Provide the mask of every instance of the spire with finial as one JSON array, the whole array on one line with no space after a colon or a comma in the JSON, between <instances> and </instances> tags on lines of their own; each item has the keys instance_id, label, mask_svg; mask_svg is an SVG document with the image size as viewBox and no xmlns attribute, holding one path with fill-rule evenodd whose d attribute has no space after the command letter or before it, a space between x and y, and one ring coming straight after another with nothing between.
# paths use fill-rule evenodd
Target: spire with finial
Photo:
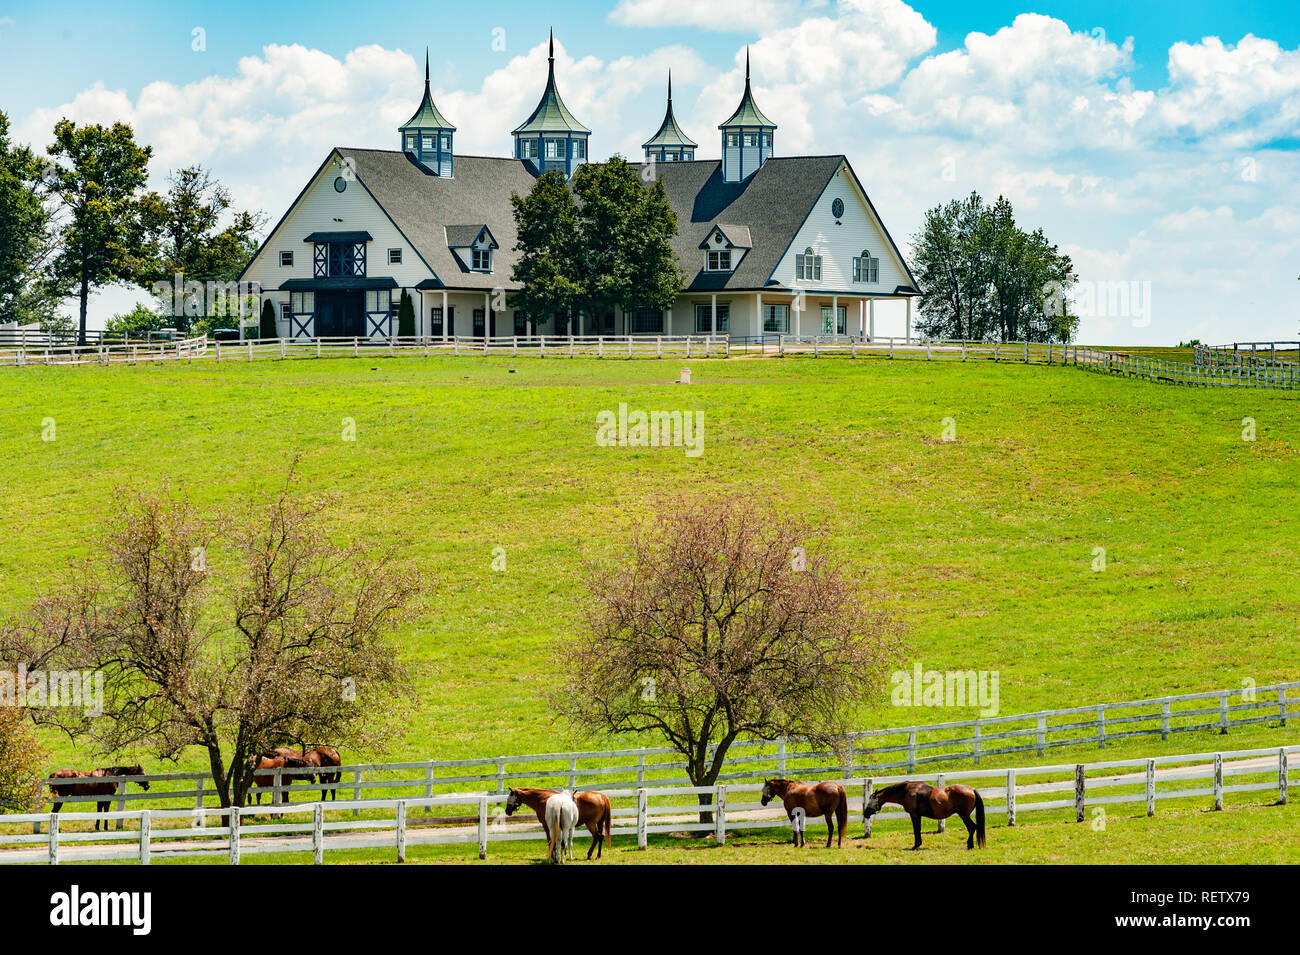
<instances>
[{"instance_id":1,"label":"spire with finial","mask_svg":"<svg viewBox=\"0 0 1300 955\"><path fill-rule=\"evenodd\" d=\"M442 177L451 177L453 173L453 161L452 140L455 128L439 111L432 99L429 51L426 47L425 81L422 99L416 113L398 129L403 151L414 156L417 161L428 170Z\"/></svg>"},{"instance_id":2,"label":"spire with finial","mask_svg":"<svg viewBox=\"0 0 1300 955\"><path fill-rule=\"evenodd\" d=\"M586 160L589 129L579 122L568 109L559 94L555 74L554 37L551 29L548 44L548 77L541 99L527 120L513 130L516 158L528 160L537 172L561 168L567 176L572 174L576 167Z\"/></svg>"},{"instance_id":3,"label":"spire with finial","mask_svg":"<svg viewBox=\"0 0 1300 955\"><path fill-rule=\"evenodd\" d=\"M696 143L689 138L677 123L673 112L671 70L668 74L667 107L663 120L657 132L643 146L646 162L659 161L684 161L693 160Z\"/></svg>"},{"instance_id":4,"label":"spire with finial","mask_svg":"<svg viewBox=\"0 0 1300 955\"><path fill-rule=\"evenodd\" d=\"M750 71L750 53L747 45L745 64L745 84L741 102L735 111L719 128L722 132L722 172L724 182L739 182L756 172L773 153L773 138L776 125L759 110L753 96Z\"/></svg>"}]
</instances>

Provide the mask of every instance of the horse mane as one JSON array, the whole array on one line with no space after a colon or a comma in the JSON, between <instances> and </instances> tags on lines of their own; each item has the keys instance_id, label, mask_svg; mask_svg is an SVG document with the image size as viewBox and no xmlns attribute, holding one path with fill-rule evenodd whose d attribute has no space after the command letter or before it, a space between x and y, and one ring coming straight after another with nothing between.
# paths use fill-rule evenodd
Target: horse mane
<instances>
[{"instance_id":1,"label":"horse mane","mask_svg":"<svg viewBox=\"0 0 1300 955\"><path fill-rule=\"evenodd\" d=\"M878 797L888 795L892 795L902 790L907 786L907 781L892 784L881 788L875 791L874 795Z\"/></svg>"}]
</instances>

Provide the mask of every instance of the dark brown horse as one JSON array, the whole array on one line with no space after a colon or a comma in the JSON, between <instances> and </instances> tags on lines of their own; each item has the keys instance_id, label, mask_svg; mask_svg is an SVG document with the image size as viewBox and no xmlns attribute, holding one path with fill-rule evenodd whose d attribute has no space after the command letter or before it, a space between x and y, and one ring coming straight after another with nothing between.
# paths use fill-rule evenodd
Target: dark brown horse
<instances>
[{"instance_id":1,"label":"dark brown horse","mask_svg":"<svg viewBox=\"0 0 1300 955\"><path fill-rule=\"evenodd\" d=\"M261 804L261 788L277 786L274 770L290 768L296 769L309 768L311 764L298 756L284 756L272 754L265 754L250 760L250 770L253 774L250 788L245 794L245 805L249 805L248 798L256 792L257 805ZM313 777L309 774L285 774L280 777L281 785L287 786L300 779L311 782ZM279 792L280 800L285 803L290 802L290 792L286 789ZM275 804L277 795L274 791L271 795L271 804Z\"/></svg>"},{"instance_id":2,"label":"dark brown horse","mask_svg":"<svg viewBox=\"0 0 1300 955\"><path fill-rule=\"evenodd\" d=\"M842 848L842 841L848 818L848 801L844 786L835 782L823 782L811 784L785 779L774 779L765 781L760 802L765 806L774 798L781 799L794 831L793 843L796 847L805 845L803 824L808 816L817 815L824 816L828 827L828 839L826 847L830 849L835 833L835 821L839 822L839 839L838 846Z\"/></svg>"},{"instance_id":3,"label":"dark brown horse","mask_svg":"<svg viewBox=\"0 0 1300 955\"><path fill-rule=\"evenodd\" d=\"M338 784L343 776L337 769L343 764L339 752L334 746L320 745L309 751L319 760L316 764L323 769L318 778L322 786L329 784ZM337 800L337 788L332 788L328 790L322 789L322 802L328 792L329 799Z\"/></svg>"},{"instance_id":4,"label":"dark brown horse","mask_svg":"<svg viewBox=\"0 0 1300 955\"><path fill-rule=\"evenodd\" d=\"M53 782L49 783L53 798L53 812L58 814L63 804L61 797L76 796L113 796L117 794L119 783L112 781L111 777L144 775L140 765L97 768L88 772L66 769L57 771L49 776L50 780L71 780L67 782ZM96 810L100 813L107 812L111 805L111 799L96 800ZM139 785L147 792L150 788L148 780L140 780ZM104 820L104 830L109 829L108 820ZM100 820L96 819L95 830L99 830Z\"/></svg>"},{"instance_id":5,"label":"dark brown horse","mask_svg":"<svg viewBox=\"0 0 1300 955\"><path fill-rule=\"evenodd\" d=\"M579 824L587 828L594 840L586 856L589 861L594 850L599 860L603 851L602 832L604 843L612 844L611 828L612 824L612 808L609 798L602 793L594 791L579 791L573 793L579 812ZM550 836L545 823L545 806L548 799L558 791L551 789L523 788L511 788L507 796L505 811L507 815L511 815L522 806L526 806L535 812L549 841Z\"/></svg>"},{"instance_id":6,"label":"dark brown horse","mask_svg":"<svg viewBox=\"0 0 1300 955\"><path fill-rule=\"evenodd\" d=\"M968 831L967 849L973 849L977 843L982 849L985 844L985 811L982 798L976 789L962 785L935 787L921 781L908 781L877 789L864 803L864 819L868 819L888 803L898 804L911 816L914 833L913 851L921 848L921 818L941 820L955 814L960 816ZM973 810L974 821L970 818Z\"/></svg>"}]
</instances>

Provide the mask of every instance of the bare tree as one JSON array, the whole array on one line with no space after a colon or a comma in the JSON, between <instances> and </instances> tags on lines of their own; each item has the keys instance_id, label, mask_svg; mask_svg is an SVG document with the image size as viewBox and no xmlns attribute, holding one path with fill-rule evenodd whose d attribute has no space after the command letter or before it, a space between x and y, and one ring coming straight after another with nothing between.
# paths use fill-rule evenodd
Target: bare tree
<instances>
[{"instance_id":1,"label":"bare tree","mask_svg":"<svg viewBox=\"0 0 1300 955\"><path fill-rule=\"evenodd\" d=\"M660 733L684 758L691 783L704 787L715 783L731 744L740 737L798 736L840 748L854 710L884 684L890 663L902 648L901 625L886 612L868 610L847 576L807 550L812 546L808 528L797 521L759 518L750 503L680 503L639 534L630 563L611 572L594 572L587 624L559 653L567 678L551 704L583 732Z\"/></svg>"},{"instance_id":2,"label":"bare tree","mask_svg":"<svg viewBox=\"0 0 1300 955\"><path fill-rule=\"evenodd\" d=\"M185 500L145 495L127 499L101 565L88 564L69 582L35 606L21 625L10 628L7 658L41 659L55 665L104 673L103 713L97 717L42 714L75 736L89 738L100 752L144 747L163 759L175 759L191 745L204 748L222 805L240 804L252 780L251 759L289 740L377 748L396 734L410 702L412 682L390 634L404 619L415 588L412 575L390 551L372 559L357 545L338 545L330 538L331 499L295 500L290 495L291 480L279 497L236 516L208 519Z\"/></svg>"}]
</instances>

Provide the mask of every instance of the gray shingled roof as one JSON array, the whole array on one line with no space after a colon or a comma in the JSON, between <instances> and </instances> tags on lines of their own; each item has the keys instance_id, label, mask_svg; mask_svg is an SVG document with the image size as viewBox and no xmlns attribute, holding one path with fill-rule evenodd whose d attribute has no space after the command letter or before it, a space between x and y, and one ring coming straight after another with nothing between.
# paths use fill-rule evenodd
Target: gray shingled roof
<instances>
[{"instance_id":1,"label":"gray shingled roof","mask_svg":"<svg viewBox=\"0 0 1300 955\"><path fill-rule=\"evenodd\" d=\"M797 232L842 161L844 156L771 158L744 183L723 183L718 159L655 164L656 172L677 215L679 232L672 243L686 273L685 290L763 289ZM458 155L455 178L443 179L428 173L411 158L399 151L338 148L343 157L354 160L357 175L447 287L481 289L518 287L509 279L517 238L510 193L526 194L536 181L522 160ZM467 271L448 248L449 235L464 228L463 223L485 223L499 244L491 274ZM733 243L743 235L751 248L733 273L705 273L699 246L715 225L722 224Z\"/></svg>"},{"instance_id":2,"label":"gray shingled roof","mask_svg":"<svg viewBox=\"0 0 1300 955\"><path fill-rule=\"evenodd\" d=\"M447 287L489 290L518 287L509 279L517 233L510 198L512 192L527 195L536 180L522 160L456 155L454 178L441 178L428 173L403 151L339 148L340 154L355 161L355 173ZM492 274L466 270L449 248L446 229L465 223L485 223L499 244Z\"/></svg>"}]
</instances>

